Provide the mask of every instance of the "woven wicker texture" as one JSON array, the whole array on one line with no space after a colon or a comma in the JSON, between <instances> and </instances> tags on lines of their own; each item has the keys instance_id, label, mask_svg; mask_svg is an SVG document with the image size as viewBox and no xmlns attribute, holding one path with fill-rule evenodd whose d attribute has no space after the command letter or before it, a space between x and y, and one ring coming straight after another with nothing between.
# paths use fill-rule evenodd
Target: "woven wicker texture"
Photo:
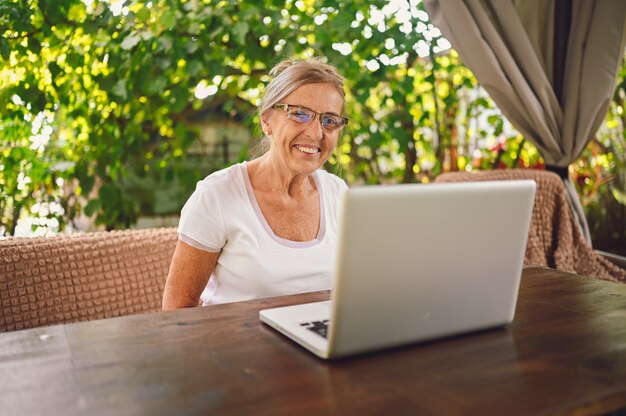
<instances>
[{"instance_id":1,"label":"woven wicker texture","mask_svg":"<svg viewBox=\"0 0 626 416\"><path fill-rule=\"evenodd\" d=\"M559 176L551 172L536 170L494 170L496 171L462 172L455 172L445 173L436 178L435 182L454 182L500 180L512 180L531 179L536 181L537 189L525 257L525 265L542 265L565 271L591 276L607 280L626 282L626 272L595 252L585 239L575 217L572 213L563 183Z\"/></svg>"},{"instance_id":2,"label":"woven wicker texture","mask_svg":"<svg viewBox=\"0 0 626 416\"><path fill-rule=\"evenodd\" d=\"M105 318L160 310L163 291L177 238L176 228L159 229L114 231L64 236L33 238L11 238L0 241L0 332L56 324Z\"/></svg>"}]
</instances>

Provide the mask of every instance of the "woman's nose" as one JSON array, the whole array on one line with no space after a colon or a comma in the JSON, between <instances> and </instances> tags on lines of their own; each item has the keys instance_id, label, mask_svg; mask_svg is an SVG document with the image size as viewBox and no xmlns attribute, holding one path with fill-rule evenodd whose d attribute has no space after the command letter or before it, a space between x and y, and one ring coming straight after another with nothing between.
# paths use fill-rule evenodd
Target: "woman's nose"
<instances>
[{"instance_id":1,"label":"woman's nose","mask_svg":"<svg viewBox=\"0 0 626 416\"><path fill-rule=\"evenodd\" d=\"M321 139L323 136L323 129L321 123L320 116L316 114L316 117L312 120L306 124L306 134L315 139Z\"/></svg>"}]
</instances>

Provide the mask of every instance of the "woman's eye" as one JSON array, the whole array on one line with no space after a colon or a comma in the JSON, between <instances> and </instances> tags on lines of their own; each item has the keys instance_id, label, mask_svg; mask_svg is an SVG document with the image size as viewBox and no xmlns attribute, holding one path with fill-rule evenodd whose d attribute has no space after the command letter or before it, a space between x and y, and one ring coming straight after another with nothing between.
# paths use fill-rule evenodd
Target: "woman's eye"
<instances>
[{"instance_id":1,"label":"woman's eye","mask_svg":"<svg viewBox=\"0 0 626 416\"><path fill-rule=\"evenodd\" d=\"M324 125L329 126L334 126L338 124L336 120L334 118L330 117L323 117L323 119L322 121Z\"/></svg>"},{"instance_id":2,"label":"woman's eye","mask_svg":"<svg viewBox=\"0 0 626 416\"><path fill-rule=\"evenodd\" d=\"M307 122L311 120L312 118L310 114L306 112L302 111L294 111L292 114L292 118L300 122Z\"/></svg>"}]
</instances>

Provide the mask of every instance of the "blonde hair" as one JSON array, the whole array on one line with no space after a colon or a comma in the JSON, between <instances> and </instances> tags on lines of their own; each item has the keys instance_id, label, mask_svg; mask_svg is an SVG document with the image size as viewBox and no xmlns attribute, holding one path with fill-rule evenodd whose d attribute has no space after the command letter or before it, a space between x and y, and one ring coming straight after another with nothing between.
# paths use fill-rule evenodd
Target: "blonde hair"
<instances>
[{"instance_id":1,"label":"blonde hair","mask_svg":"<svg viewBox=\"0 0 626 416\"><path fill-rule=\"evenodd\" d=\"M326 63L320 58L310 58L305 60L301 60L287 59L280 62L269 71L269 74L272 78L266 87L258 108L259 119L261 119L262 115L298 88L304 85L318 83L328 83L334 86L340 94L345 100L344 79L334 66ZM269 146L269 141L267 137L263 137L253 153L257 156L265 152Z\"/></svg>"},{"instance_id":2,"label":"blonde hair","mask_svg":"<svg viewBox=\"0 0 626 416\"><path fill-rule=\"evenodd\" d=\"M335 67L322 61L320 58L310 58L306 60L294 60L290 59L284 60L279 63L268 72L272 78L266 87L258 109L260 115L278 103L298 88L304 85L316 83L328 83L333 84L343 99L345 97L344 86L344 79Z\"/></svg>"}]
</instances>

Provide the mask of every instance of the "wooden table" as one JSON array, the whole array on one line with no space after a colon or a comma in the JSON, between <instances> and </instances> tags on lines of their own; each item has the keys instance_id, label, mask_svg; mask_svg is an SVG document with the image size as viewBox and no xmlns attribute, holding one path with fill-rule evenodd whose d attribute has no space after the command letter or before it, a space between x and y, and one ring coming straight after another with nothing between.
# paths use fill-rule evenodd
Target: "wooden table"
<instances>
[{"instance_id":1,"label":"wooden table","mask_svg":"<svg viewBox=\"0 0 626 416\"><path fill-rule=\"evenodd\" d=\"M102 415L174 415L211 414L226 415L329 414L354 415L479 414L593 414L626 411L626 286L542 268L525 269L515 318L509 327L332 362L323 362L258 321L259 308L328 299L326 292L48 327L0 334L0 415Z\"/></svg>"}]
</instances>

